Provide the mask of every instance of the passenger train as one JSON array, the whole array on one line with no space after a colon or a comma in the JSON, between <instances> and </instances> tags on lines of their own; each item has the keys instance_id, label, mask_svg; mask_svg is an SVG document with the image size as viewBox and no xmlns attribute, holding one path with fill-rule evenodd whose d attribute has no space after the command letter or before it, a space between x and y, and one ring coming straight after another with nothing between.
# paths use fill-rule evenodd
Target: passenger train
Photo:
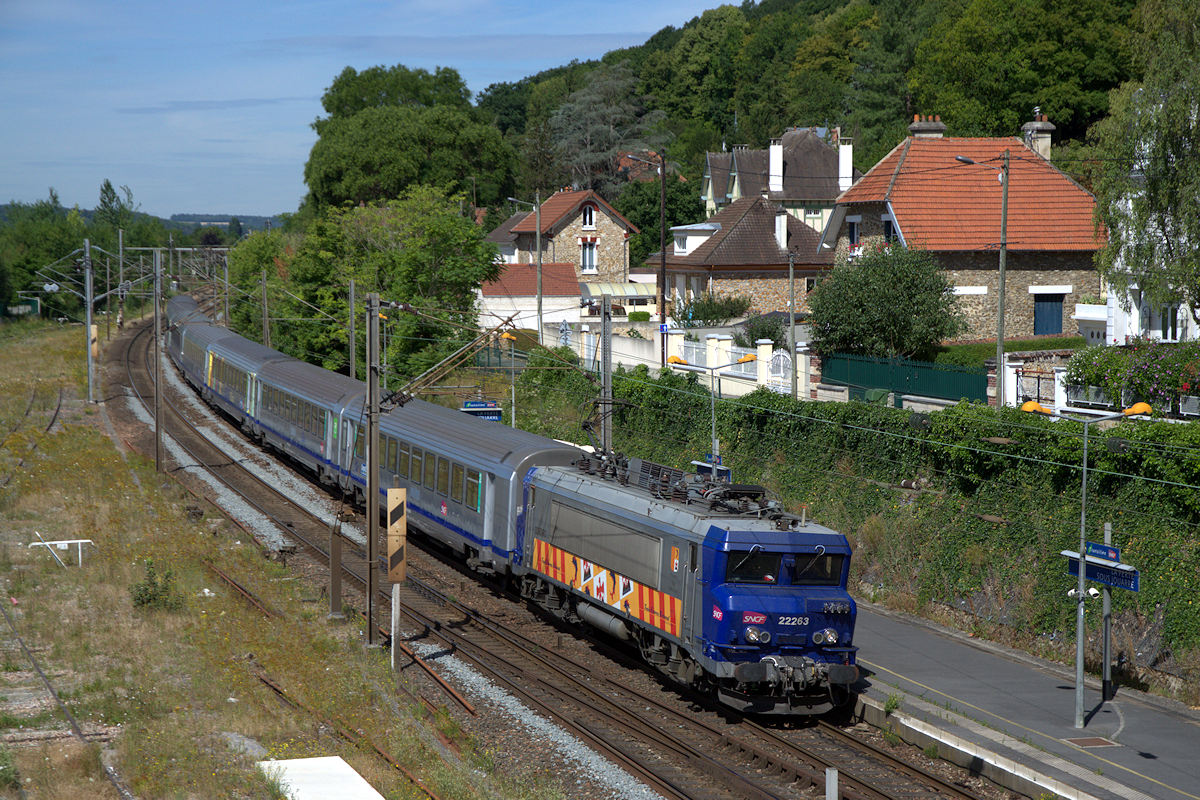
<instances>
[{"instance_id":1,"label":"passenger train","mask_svg":"<svg viewBox=\"0 0 1200 800\"><path fill-rule=\"evenodd\" d=\"M647 662L681 683L715 693L721 702L744 712L779 714L821 714L847 701L859 676L853 642L856 607L846 588L852 551L845 537L812 521L787 514L758 486L715 481L643 460L595 453L415 399L380 416L380 507L385 487L406 487L410 525L446 545L476 571L515 580L524 597L570 623L583 622L635 644ZM179 294L167 303L166 349L188 382L250 435L306 467L323 483L366 505L365 385L260 345L211 323L192 297Z\"/></svg>"}]
</instances>

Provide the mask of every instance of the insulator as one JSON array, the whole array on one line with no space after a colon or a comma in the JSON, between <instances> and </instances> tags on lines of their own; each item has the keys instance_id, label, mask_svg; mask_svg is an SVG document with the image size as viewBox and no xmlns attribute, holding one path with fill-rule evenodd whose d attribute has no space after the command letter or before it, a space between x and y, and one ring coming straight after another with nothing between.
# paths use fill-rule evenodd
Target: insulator
<instances>
[{"instance_id":1,"label":"insulator","mask_svg":"<svg viewBox=\"0 0 1200 800\"><path fill-rule=\"evenodd\" d=\"M590 458L584 456L579 459L577 463L581 472L589 472L591 468L590 465Z\"/></svg>"}]
</instances>

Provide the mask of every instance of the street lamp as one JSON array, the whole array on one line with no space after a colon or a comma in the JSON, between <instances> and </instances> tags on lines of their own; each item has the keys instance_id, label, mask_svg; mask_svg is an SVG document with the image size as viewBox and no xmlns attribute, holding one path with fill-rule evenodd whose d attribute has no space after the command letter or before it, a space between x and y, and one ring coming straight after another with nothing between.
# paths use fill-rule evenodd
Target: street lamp
<instances>
[{"instance_id":1,"label":"street lamp","mask_svg":"<svg viewBox=\"0 0 1200 800\"><path fill-rule=\"evenodd\" d=\"M686 360L674 355L668 358L667 362L670 366L684 368L691 371L706 370L710 375L710 404L712 455L713 466L715 467L719 461L719 443L716 432L715 415L715 396L719 392L716 371L740 364L754 362L758 357L754 354L747 354L733 362L712 367L689 364Z\"/></svg>"},{"instance_id":2,"label":"street lamp","mask_svg":"<svg viewBox=\"0 0 1200 800\"><path fill-rule=\"evenodd\" d=\"M666 316L665 296L666 286L665 243L666 239L665 212L666 169L665 154L660 151L659 156L660 163L656 165L651 161L629 154L628 157L632 160L653 166L657 166L660 176L660 261L657 282L657 307L660 325L660 362L665 366L668 362L666 353L667 349L667 333L662 327L667 323Z\"/></svg>"},{"instance_id":3,"label":"street lamp","mask_svg":"<svg viewBox=\"0 0 1200 800\"><path fill-rule=\"evenodd\" d=\"M1005 301L1005 283L1007 240L1007 216L1009 181L1010 172L1009 168L1010 152L1005 148L1002 157L1002 166L997 168L989 164L980 164L998 170L1002 188L998 289L997 346L996 357L996 365L997 409L1004 404L1004 333ZM957 155L954 159L965 164L975 165L979 163L965 156Z\"/></svg>"},{"instance_id":4,"label":"street lamp","mask_svg":"<svg viewBox=\"0 0 1200 800\"><path fill-rule=\"evenodd\" d=\"M512 334L508 332L503 332L499 338L510 342L510 377L511 399L511 417L510 419L511 427L515 428L516 403L515 388L515 352L514 352L516 337Z\"/></svg>"},{"instance_id":5,"label":"street lamp","mask_svg":"<svg viewBox=\"0 0 1200 800\"><path fill-rule=\"evenodd\" d=\"M543 342L542 328L543 324L543 306L542 261L540 209L540 190L535 190L535 201L532 203L508 196L509 201L517 204L533 206L535 213L535 222L536 228L535 237L537 256L537 341L540 346Z\"/></svg>"},{"instance_id":6,"label":"street lamp","mask_svg":"<svg viewBox=\"0 0 1200 800\"><path fill-rule=\"evenodd\" d=\"M1081 506L1080 539L1078 555L1078 580L1075 596L1077 605L1076 622L1076 675L1074 728L1084 728L1084 605L1085 597L1086 510L1088 459L1088 436L1090 424L1133 416L1148 415L1153 411L1149 404L1142 401L1121 411L1097 417L1070 416L1050 411L1032 399L1021 406L1022 411L1041 414L1054 418L1074 420L1083 424L1083 451L1081 473Z\"/></svg>"}]
</instances>

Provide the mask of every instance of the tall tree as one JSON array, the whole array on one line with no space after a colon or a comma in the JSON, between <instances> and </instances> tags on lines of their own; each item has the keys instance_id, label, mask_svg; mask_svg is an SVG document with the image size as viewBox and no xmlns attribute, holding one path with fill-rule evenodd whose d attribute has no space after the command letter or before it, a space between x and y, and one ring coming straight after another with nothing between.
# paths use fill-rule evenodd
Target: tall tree
<instances>
[{"instance_id":1,"label":"tall tree","mask_svg":"<svg viewBox=\"0 0 1200 800\"><path fill-rule=\"evenodd\" d=\"M566 102L555 111L550 120L561 164L568 169L573 182L579 187L594 189L607 196L614 196L622 181L618 171L618 156L622 150L648 149L651 127L662 118L661 113L647 110L641 97L635 94L635 78L626 63L615 65L602 65L592 72L583 87L570 95Z\"/></svg>"},{"instance_id":2,"label":"tall tree","mask_svg":"<svg viewBox=\"0 0 1200 800\"><path fill-rule=\"evenodd\" d=\"M1130 76L1125 35L1134 0L1076 0L1066 3L1049 0L970 0L960 15L944 14L916 51L915 62L909 76L919 113L939 114L955 135L1018 135L1022 123L1031 119L1035 105L1048 115L1063 139L1082 138L1088 126L1102 117L1107 108L1107 93Z\"/></svg>"},{"instance_id":3,"label":"tall tree","mask_svg":"<svg viewBox=\"0 0 1200 800\"><path fill-rule=\"evenodd\" d=\"M511 148L493 126L476 121L468 111L446 106L429 107L387 106L365 109L349 117L328 120L321 128L320 137L313 147L304 172L310 200L317 210L346 203L367 203L397 198L405 188L418 183L436 184L447 191L470 193L473 180L480 205L487 205L499 200L511 189L515 163Z\"/></svg>"},{"instance_id":4,"label":"tall tree","mask_svg":"<svg viewBox=\"0 0 1200 800\"><path fill-rule=\"evenodd\" d=\"M347 118L365 109L392 106L410 106L429 107L440 105L466 109L470 107L470 92L456 69L438 66L432 74L423 68L413 69L398 64L391 67L375 66L359 72L348 66L334 80L322 97L322 105L330 117L324 120L313 123L319 134L324 121Z\"/></svg>"},{"instance_id":5,"label":"tall tree","mask_svg":"<svg viewBox=\"0 0 1200 800\"><path fill-rule=\"evenodd\" d=\"M1138 29L1134 45L1142 80L1127 83L1112 93L1111 115L1092 130L1103 158L1095 186L1098 219L1109 230L1109 243L1099 254L1098 265L1107 282L1127 300L1132 289L1140 291L1144 299L1165 305L1182 301L1190 307L1193 318L1200 324L1200 60L1200 7L1189 0L1144 0L1137 13Z\"/></svg>"},{"instance_id":6,"label":"tall tree","mask_svg":"<svg viewBox=\"0 0 1200 800\"><path fill-rule=\"evenodd\" d=\"M810 297L813 345L819 354L852 353L885 358L929 358L938 344L960 332L965 324L950 285L930 252L894 246L868 246L860 259L839 262L827 278L820 282Z\"/></svg>"},{"instance_id":7,"label":"tall tree","mask_svg":"<svg viewBox=\"0 0 1200 800\"><path fill-rule=\"evenodd\" d=\"M109 226L114 229L127 229L132 221L136 208L130 188L124 184L120 188L120 196L110 180L106 178L101 185L98 204L95 210L94 216L97 223Z\"/></svg>"},{"instance_id":8,"label":"tall tree","mask_svg":"<svg viewBox=\"0 0 1200 800\"><path fill-rule=\"evenodd\" d=\"M660 211L662 192L660 183L658 179L650 181L634 181L624 187L614 204L615 208L641 231L629 239L629 261L631 266L643 264L650 254L658 251L660 242ZM703 207L692 183L681 180L668 169L665 198L665 215L668 245L670 241L669 227L703 221Z\"/></svg>"}]
</instances>

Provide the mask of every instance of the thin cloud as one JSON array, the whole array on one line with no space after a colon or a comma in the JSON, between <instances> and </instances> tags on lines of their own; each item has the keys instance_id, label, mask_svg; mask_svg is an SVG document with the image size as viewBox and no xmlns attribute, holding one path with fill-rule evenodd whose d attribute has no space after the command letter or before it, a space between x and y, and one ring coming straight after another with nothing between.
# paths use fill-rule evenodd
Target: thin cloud
<instances>
[{"instance_id":1,"label":"thin cloud","mask_svg":"<svg viewBox=\"0 0 1200 800\"><path fill-rule=\"evenodd\" d=\"M168 100L156 105L117 108L117 113L128 114L154 114L239 109L269 106L297 102L313 103L316 97L295 97L225 99L217 100Z\"/></svg>"}]
</instances>

